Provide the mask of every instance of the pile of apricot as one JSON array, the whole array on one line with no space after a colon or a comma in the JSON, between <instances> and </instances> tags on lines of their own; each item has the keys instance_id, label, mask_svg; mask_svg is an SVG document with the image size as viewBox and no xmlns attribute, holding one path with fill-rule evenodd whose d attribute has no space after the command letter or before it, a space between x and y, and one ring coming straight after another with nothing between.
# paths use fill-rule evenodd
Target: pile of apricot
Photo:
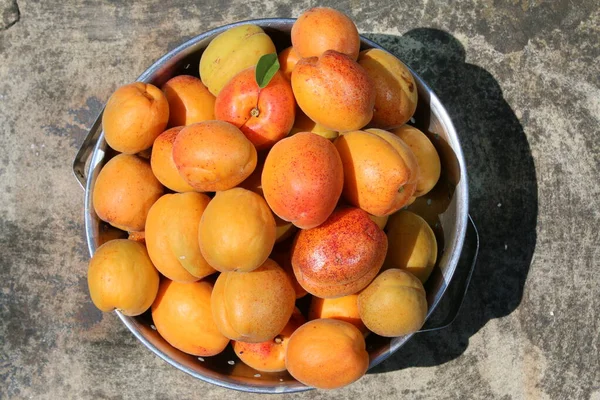
<instances>
[{"instance_id":1,"label":"pile of apricot","mask_svg":"<svg viewBox=\"0 0 600 400\"><path fill-rule=\"evenodd\" d=\"M303 13L292 26L290 47L278 53L278 69L266 84L259 85L256 69L261 57L277 52L272 40L258 25L235 26L214 38L202 54L198 76L175 76L160 87L138 82L119 87L109 99L102 118L106 143L118 153L103 166L93 188L93 208L100 219L130 235L128 239L112 239L98 248L89 265L88 280L91 298L98 309L134 316L150 310L158 334L177 349L203 358L221 353L230 343L242 362L260 371L288 371L297 381L319 388L337 388L355 381L365 373L370 362L364 339L369 333L392 338L413 333L423 326L428 306L423 285L433 270L438 252L436 238L427 221L405 208L434 187L440 176L440 158L428 136L408 124L417 107L417 85L408 68L394 56L380 49L361 50L357 27L346 15L329 8L313 8ZM309 309L299 310L296 299L312 295Z\"/></svg>"}]
</instances>

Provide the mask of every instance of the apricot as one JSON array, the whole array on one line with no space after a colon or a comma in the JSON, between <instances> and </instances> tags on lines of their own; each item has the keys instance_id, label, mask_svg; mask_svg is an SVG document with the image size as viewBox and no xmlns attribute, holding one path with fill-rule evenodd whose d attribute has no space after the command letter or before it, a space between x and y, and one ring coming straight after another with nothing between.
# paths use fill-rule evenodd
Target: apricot
<instances>
[{"instance_id":1,"label":"apricot","mask_svg":"<svg viewBox=\"0 0 600 400\"><path fill-rule=\"evenodd\" d=\"M125 315L134 316L144 313L151 305L157 294L159 283L159 274L153 265L143 244L125 239L117 239L107 242L98 248L90 261L88 271L88 286L91 298L95 306L102 311L107 312L117 309Z\"/></svg>"},{"instance_id":2,"label":"apricot","mask_svg":"<svg viewBox=\"0 0 600 400\"><path fill-rule=\"evenodd\" d=\"M336 131L350 131L360 129L369 123L373 114L376 92L372 81L364 69L355 61L346 55L332 50L327 50L321 56L301 59L293 70L291 81L293 92L298 105L309 118L327 128Z\"/></svg>"},{"instance_id":3,"label":"apricot","mask_svg":"<svg viewBox=\"0 0 600 400\"><path fill-rule=\"evenodd\" d=\"M213 316L219 331L232 340L253 343L259 343L274 339L284 328L294 311L295 293L289 278L280 266L271 259L267 259L259 268L249 272L222 272L217 279L211 298Z\"/></svg>"},{"instance_id":4,"label":"apricot","mask_svg":"<svg viewBox=\"0 0 600 400\"><path fill-rule=\"evenodd\" d=\"M398 269L387 269L375 278L372 283L358 295L358 308L361 319L369 330L381 336L388 337L394 337L406 335L416 332L423 326L426 316L428 307L426 297L426 293L420 280L408 272Z\"/></svg>"},{"instance_id":5,"label":"apricot","mask_svg":"<svg viewBox=\"0 0 600 400\"><path fill-rule=\"evenodd\" d=\"M298 109L296 112L296 118L293 126L289 134L289 135L293 135L300 132L311 132L330 140L334 139L338 136L338 132L328 129L312 120L308 116Z\"/></svg>"},{"instance_id":6,"label":"apricot","mask_svg":"<svg viewBox=\"0 0 600 400\"><path fill-rule=\"evenodd\" d=\"M334 298L325 299L317 297L312 297L308 316L309 320L313 320L323 318L330 318L348 322L356 326L364 335L368 332L358 313L358 306L357 302L358 298L358 294L352 294L350 295Z\"/></svg>"},{"instance_id":7,"label":"apricot","mask_svg":"<svg viewBox=\"0 0 600 400\"><path fill-rule=\"evenodd\" d=\"M334 144L342 160L344 167L344 185L343 196L349 203L362 209L375 216L389 215L404 206L416 189L416 181L410 182L414 174L394 145L383 138L374 133L362 131L346 132L335 140ZM399 140L395 135L389 135Z\"/></svg>"},{"instance_id":8,"label":"apricot","mask_svg":"<svg viewBox=\"0 0 600 400\"><path fill-rule=\"evenodd\" d=\"M339 155L331 142L315 133L302 132L284 139L275 144L267 156L262 174L262 186L265 199L275 214L285 221L289 221L299 228L308 229L319 225L325 221L334 209L340 196L343 185L343 168Z\"/></svg>"},{"instance_id":9,"label":"apricot","mask_svg":"<svg viewBox=\"0 0 600 400\"><path fill-rule=\"evenodd\" d=\"M222 335L217 328L211 310L211 295L213 291L213 285L205 281L189 283L181 283L163 279L156 299L152 305L152 318L158 332L169 344L183 352L197 356L213 356L223 351L229 342L229 339Z\"/></svg>"},{"instance_id":10,"label":"apricot","mask_svg":"<svg viewBox=\"0 0 600 400\"><path fill-rule=\"evenodd\" d=\"M334 389L347 385L359 379L366 373L369 363L369 356L362 333L353 325L344 321L332 319L317 319L306 323L296 330L289 339L286 355L286 366L289 373L296 379L306 385L322 389Z\"/></svg>"},{"instance_id":11,"label":"apricot","mask_svg":"<svg viewBox=\"0 0 600 400\"><path fill-rule=\"evenodd\" d=\"M188 184L198 191L217 191L226 190L234 187L240 183L252 173L257 163L257 153L255 148L252 144L237 127L227 122L214 120L215 121L206 121L190 125L180 131L173 144L173 159L179 173Z\"/></svg>"},{"instance_id":12,"label":"apricot","mask_svg":"<svg viewBox=\"0 0 600 400\"><path fill-rule=\"evenodd\" d=\"M343 13L337 10L326 7L314 7L301 14L292 26L291 35L292 44L300 56L304 58L309 57L319 56L327 50L334 50L347 55L352 59L356 60L358 56L360 48L360 39L358 31L353 21Z\"/></svg>"},{"instance_id":13,"label":"apricot","mask_svg":"<svg viewBox=\"0 0 600 400\"><path fill-rule=\"evenodd\" d=\"M285 371L285 355L290 337L294 331L307 321L296 307L290 319L283 329L274 339L260 343L249 343L237 341L233 341L233 348L237 356L247 365L259 371L268 372L276 372Z\"/></svg>"},{"instance_id":14,"label":"apricot","mask_svg":"<svg viewBox=\"0 0 600 400\"><path fill-rule=\"evenodd\" d=\"M408 122L415 112L418 101L417 87L413 76L408 68L396 57L381 49L369 49L361 52L358 58L358 63L364 68L374 84L376 95L375 108L370 125L374 127L387 129L400 126Z\"/></svg>"},{"instance_id":15,"label":"apricot","mask_svg":"<svg viewBox=\"0 0 600 400\"><path fill-rule=\"evenodd\" d=\"M165 186L170 189L177 192L187 192L194 191L193 187L187 183L179 173L173 159L173 144L178 134L184 127L180 126L169 129L159 135L156 139L153 145L150 160L152 170L157 179Z\"/></svg>"},{"instance_id":16,"label":"apricot","mask_svg":"<svg viewBox=\"0 0 600 400\"><path fill-rule=\"evenodd\" d=\"M376 223L379 228L383 230L386 226L389 218L390 217L386 215L384 216L379 216L371 215L370 213L369 217Z\"/></svg>"},{"instance_id":17,"label":"apricot","mask_svg":"<svg viewBox=\"0 0 600 400\"><path fill-rule=\"evenodd\" d=\"M336 209L325 222L317 227L300 231L296 237L292 250L292 264L295 275L298 281L309 293L322 298L331 298L344 296L355 293L366 287L379 271L384 261L388 246L386 234L371 220L366 212L357 208L349 207Z\"/></svg>"},{"instance_id":18,"label":"apricot","mask_svg":"<svg viewBox=\"0 0 600 400\"><path fill-rule=\"evenodd\" d=\"M153 205L148 214L145 227L146 241L148 252L155 266L163 275L172 280L182 282L193 282L216 272L202 256L198 240L198 233L200 220L210 200L207 195L193 192L169 194L163 196Z\"/></svg>"},{"instance_id":19,"label":"apricot","mask_svg":"<svg viewBox=\"0 0 600 400\"><path fill-rule=\"evenodd\" d=\"M222 89L216 99L215 106L215 115L217 119L229 122L239 128L244 134L255 146L257 150L262 150L270 147L289 133L294 123L296 104L290 84L279 71L275 73L268 85L261 89L256 82L255 73L256 67L250 67L235 75Z\"/></svg>"},{"instance_id":20,"label":"apricot","mask_svg":"<svg viewBox=\"0 0 600 400\"><path fill-rule=\"evenodd\" d=\"M384 268L396 268L405 270L411 273L415 276L423 283L427 281L435 265L437 258L437 244L434 232L425 220L416 214L409 211L402 210L392 215L388 224L388 230L387 234L389 246L387 255L384 264Z\"/></svg>"},{"instance_id":21,"label":"apricot","mask_svg":"<svg viewBox=\"0 0 600 400\"><path fill-rule=\"evenodd\" d=\"M366 129L367 132L375 134L390 143L402 158L410 172L410 175L400 194L396 199L401 205L396 204L396 207L404 207L410 204L413 200L414 196L420 176L420 170L417 158L408 145L401 139L397 136L385 130L374 128Z\"/></svg>"},{"instance_id":22,"label":"apricot","mask_svg":"<svg viewBox=\"0 0 600 400\"><path fill-rule=\"evenodd\" d=\"M238 186L254 192L258 194L264 198L261 179L262 173L264 166L264 162L258 164L253 173ZM282 219L275 214L273 214L276 225L276 238L275 243L280 243L293 235L298 229L290 222Z\"/></svg>"},{"instance_id":23,"label":"apricot","mask_svg":"<svg viewBox=\"0 0 600 400\"><path fill-rule=\"evenodd\" d=\"M200 221L198 235L201 253L211 266L220 272L235 271L248 272L260 267L268 257L274 246L276 235L276 226L272 213L264 199L254 192L241 188L236 188L225 191L218 192L208 205L205 210Z\"/></svg>"},{"instance_id":24,"label":"apricot","mask_svg":"<svg viewBox=\"0 0 600 400\"><path fill-rule=\"evenodd\" d=\"M292 45L279 53L278 59L280 66L280 70L283 76L289 81L291 78L292 71L297 63L301 58L298 53L294 49Z\"/></svg>"},{"instance_id":25,"label":"apricot","mask_svg":"<svg viewBox=\"0 0 600 400\"><path fill-rule=\"evenodd\" d=\"M172 127L189 125L198 122L215 119L214 114L214 110L215 96L209 92L200 79L189 75L179 75L168 80L162 87L164 93L168 102L170 112L168 126Z\"/></svg>"},{"instance_id":26,"label":"apricot","mask_svg":"<svg viewBox=\"0 0 600 400\"><path fill-rule=\"evenodd\" d=\"M110 147L119 152L130 154L137 153L151 147L156 137L165 130L169 119L169 105L162 91L153 85L140 82L135 82L118 88L110 97L103 112L102 123L106 141Z\"/></svg>"},{"instance_id":27,"label":"apricot","mask_svg":"<svg viewBox=\"0 0 600 400\"><path fill-rule=\"evenodd\" d=\"M276 48L269 36L259 26L248 24L234 27L229 29L215 37L209 44L202 54L199 67L201 80L211 93L216 96L232 77L244 69L256 65L259 59L265 54L276 53Z\"/></svg>"},{"instance_id":28,"label":"apricot","mask_svg":"<svg viewBox=\"0 0 600 400\"><path fill-rule=\"evenodd\" d=\"M164 191L163 187L153 174L149 163L136 155L119 154L107 162L99 173L93 189L93 207L99 218L120 229L127 231L140 231L144 230L147 215L150 208L162 195Z\"/></svg>"},{"instance_id":29,"label":"apricot","mask_svg":"<svg viewBox=\"0 0 600 400\"><path fill-rule=\"evenodd\" d=\"M408 125L404 125L391 132L401 138L409 147L416 157L420 173L417 183L416 191L413 196L419 197L430 192L439 180L441 173L441 163L439 155L429 138L422 132L418 129Z\"/></svg>"}]
</instances>

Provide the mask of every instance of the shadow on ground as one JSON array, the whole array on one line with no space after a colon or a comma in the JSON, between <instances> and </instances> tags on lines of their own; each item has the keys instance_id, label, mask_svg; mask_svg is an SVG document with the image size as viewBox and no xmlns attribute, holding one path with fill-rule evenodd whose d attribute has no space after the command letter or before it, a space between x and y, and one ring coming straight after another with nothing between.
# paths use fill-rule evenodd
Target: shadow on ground
<instances>
[{"instance_id":1,"label":"shadow on ground","mask_svg":"<svg viewBox=\"0 0 600 400\"><path fill-rule=\"evenodd\" d=\"M401 37L377 34L363 35L379 44L404 61L427 82L446 107L458 133L466 160L470 191L470 213L478 226L481 240L479 257L470 287L459 315L451 326L443 330L417 334L395 354L371 372L378 373L406 368L440 365L456 358L466 351L470 338L492 319L505 316L513 312L521 302L524 287L536 242L536 223L538 208L536 173L529 145L521 125L510 106L504 99L500 86L491 74L482 68L465 62L465 51L461 43L447 32L435 29L419 28L408 32Z\"/></svg>"}]
</instances>

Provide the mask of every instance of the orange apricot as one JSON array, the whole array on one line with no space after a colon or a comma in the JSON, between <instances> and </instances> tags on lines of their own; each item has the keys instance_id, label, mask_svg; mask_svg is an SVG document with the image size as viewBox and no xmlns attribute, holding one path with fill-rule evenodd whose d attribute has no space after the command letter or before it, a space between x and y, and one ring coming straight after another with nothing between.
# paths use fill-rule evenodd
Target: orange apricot
<instances>
[{"instance_id":1,"label":"orange apricot","mask_svg":"<svg viewBox=\"0 0 600 400\"><path fill-rule=\"evenodd\" d=\"M178 126L167 130L159 135L156 139L153 145L150 160L152 170L157 179L165 186L170 189L177 192L185 192L194 191L193 187L187 183L179 173L173 159L173 144L178 134L184 127Z\"/></svg>"},{"instance_id":2,"label":"orange apricot","mask_svg":"<svg viewBox=\"0 0 600 400\"><path fill-rule=\"evenodd\" d=\"M168 80L161 88L164 93L168 102L170 112L168 126L172 127L189 125L193 123L214 119L214 110L215 96L211 94L199 78L188 75L179 75Z\"/></svg>"},{"instance_id":3,"label":"orange apricot","mask_svg":"<svg viewBox=\"0 0 600 400\"><path fill-rule=\"evenodd\" d=\"M131 154L137 153L151 147L156 137L165 130L169 117L169 105L162 91L153 85L140 82L136 82L118 88L110 97L103 112L102 123L106 141L110 147L122 153Z\"/></svg>"}]
</instances>

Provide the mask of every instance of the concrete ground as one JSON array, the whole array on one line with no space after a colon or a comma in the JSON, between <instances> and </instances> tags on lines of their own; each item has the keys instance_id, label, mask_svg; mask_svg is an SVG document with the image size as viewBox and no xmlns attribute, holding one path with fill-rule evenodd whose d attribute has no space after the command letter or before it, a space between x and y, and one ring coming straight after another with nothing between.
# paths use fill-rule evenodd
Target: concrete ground
<instances>
[{"instance_id":1,"label":"concrete ground","mask_svg":"<svg viewBox=\"0 0 600 400\"><path fill-rule=\"evenodd\" d=\"M320 2L350 13L361 31L402 58L430 84L447 107L459 133L468 165L472 214L482 234L479 263L461 313L452 326L444 331L417 335L394 356L356 383L338 391L311 391L291 398L457 398L600 399L599 331L600 200L600 7L596 0L517 1L336 1ZM128 332L115 315L99 313L89 301L86 279L88 257L83 225L83 192L71 173L71 162L89 127L114 89L133 80L158 57L194 35L223 24L250 18L295 17L316 1L298 1L292 6L266 1L150 1L142 2L88 1L37 2L26 0L0 0L0 399L192 399L235 399L241 395L194 379L154 356Z\"/></svg>"}]
</instances>

